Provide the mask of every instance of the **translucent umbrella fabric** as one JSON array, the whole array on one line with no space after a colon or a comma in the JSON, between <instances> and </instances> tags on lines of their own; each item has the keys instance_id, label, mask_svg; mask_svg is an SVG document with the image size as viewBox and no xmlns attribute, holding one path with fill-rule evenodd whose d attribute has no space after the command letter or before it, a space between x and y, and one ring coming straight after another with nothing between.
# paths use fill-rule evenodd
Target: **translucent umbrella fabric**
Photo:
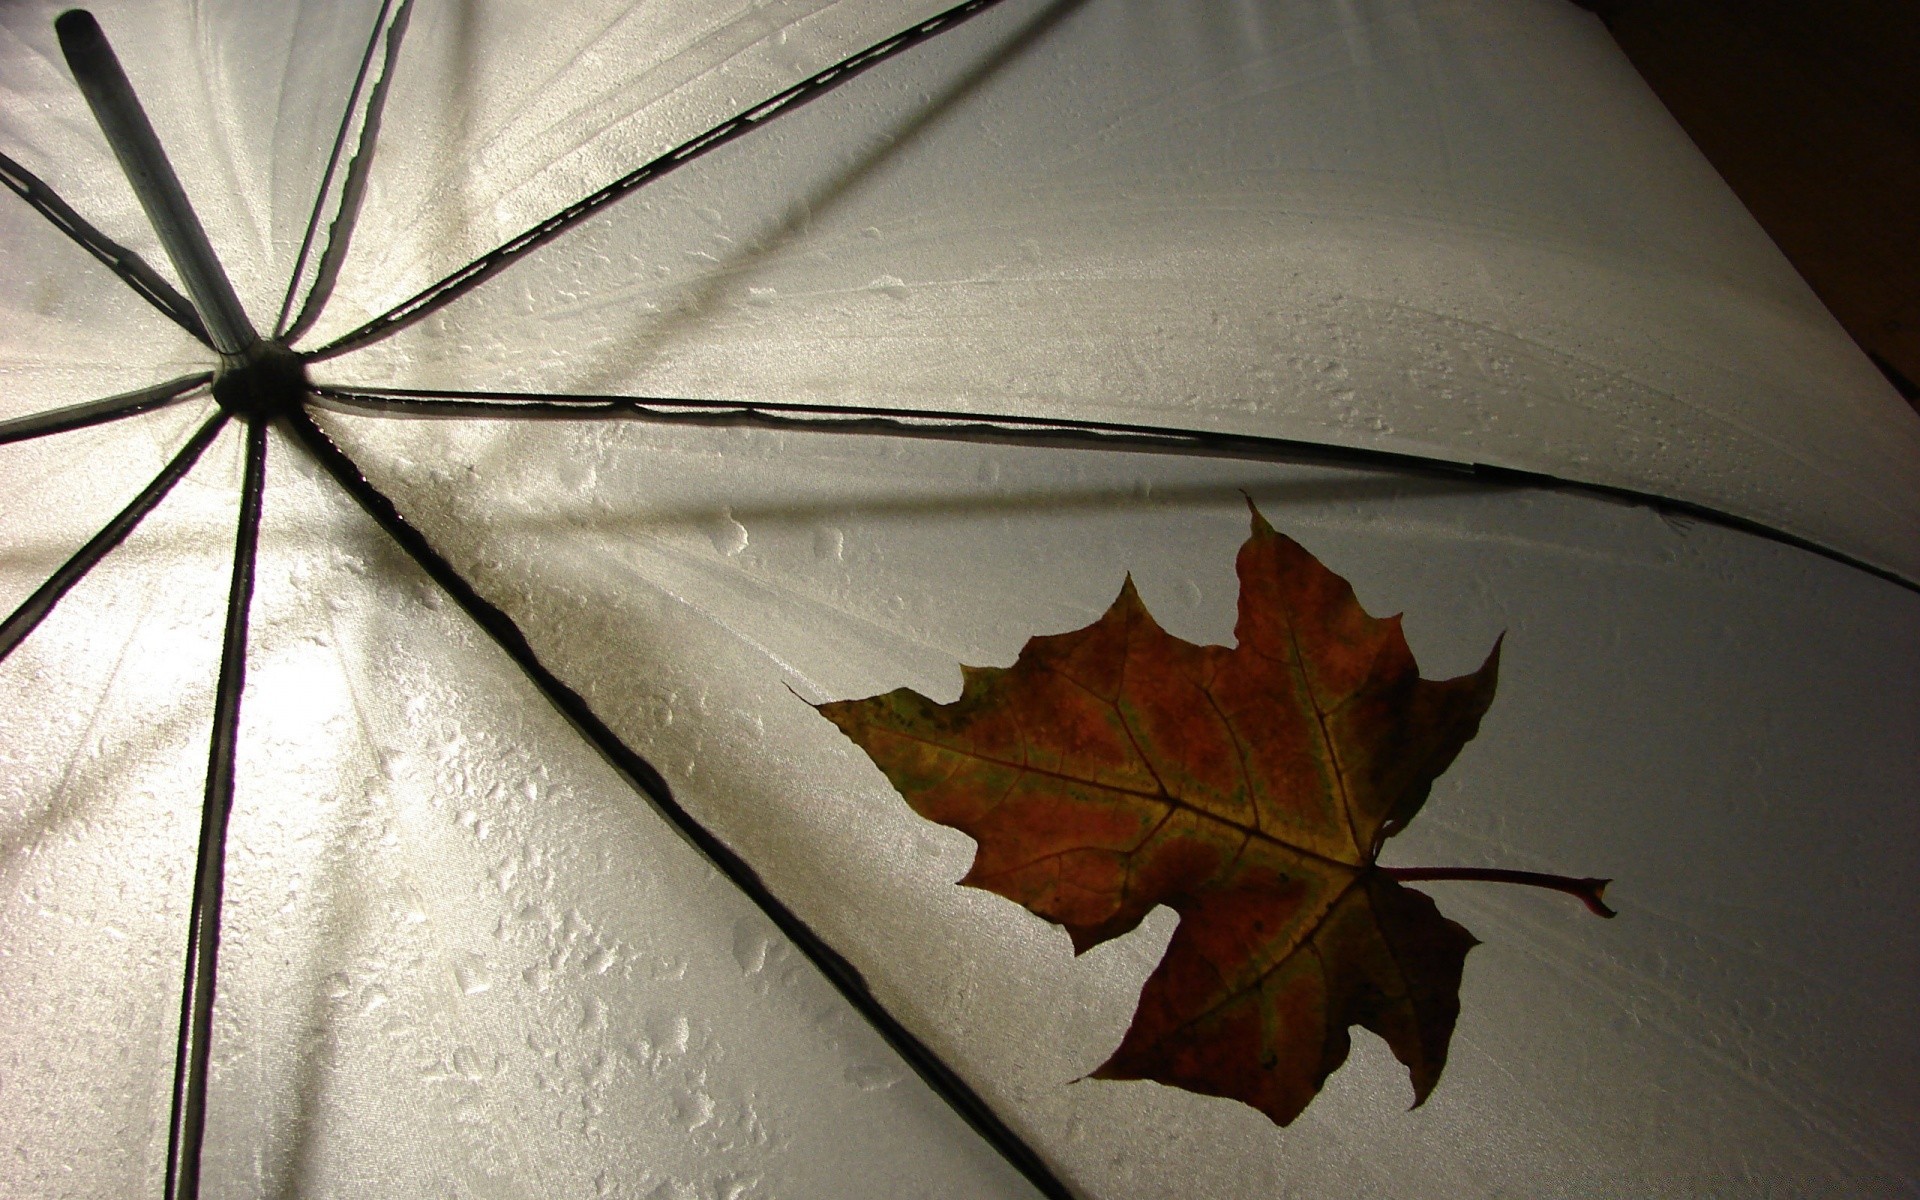
<instances>
[{"instance_id":1,"label":"translucent umbrella fabric","mask_svg":"<svg viewBox=\"0 0 1920 1200\"><path fill-rule=\"evenodd\" d=\"M1897 583L1781 543L1578 495L1227 458L599 422L400 421L335 411L321 419L451 560L526 628L544 657L1087 1196L1888 1190L1914 1171L1911 893L1920 603ZM1092 0L1054 8L1011 2L603 212L417 325L312 368L322 385L684 396L1071 417L1335 442L1484 462L1677 498L1767 525L1911 580L1920 464L1914 423L1640 87L1591 17L1563 4L1188 7ZM361 513L275 434L243 729L207 1163L209 1194L1020 1195L1025 1185L921 1086L743 900L698 863ZM1115 1043L1172 920L1076 961L1062 936L994 897L954 888L971 846L914 820L870 767L796 698L957 689L956 662L1007 663L1027 636L1084 624L1129 572L1174 633L1228 641L1245 492L1355 584L1372 612L1401 611L1427 674L1457 674L1508 631L1501 698L1397 855L1612 875L1623 918L1604 926L1536 897L1436 884L1441 905L1476 931L1454 1061L1433 1100L1414 1114L1386 1051L1364 1044L1299 1124L1279 1131L1244 1107L1142 1084L1076 1083ZM158 1190L181 946L239 461L230 436L5 664L4 1117L9 1192L83 1195ZM661 150L924 14L921 9L439 6L421 2L401 42L353 248L306 347L321 346ZM374 12L314 7L100 11L250 312L277 311ZM5 221L7 417L205 371L209 355L21 204ZM10 607L147 481L204 418L204 402L10 447L4 595ZM164 272L162 257L52 48L51 9L7 13L5 151Z\"/></svg>"}]
</instances>

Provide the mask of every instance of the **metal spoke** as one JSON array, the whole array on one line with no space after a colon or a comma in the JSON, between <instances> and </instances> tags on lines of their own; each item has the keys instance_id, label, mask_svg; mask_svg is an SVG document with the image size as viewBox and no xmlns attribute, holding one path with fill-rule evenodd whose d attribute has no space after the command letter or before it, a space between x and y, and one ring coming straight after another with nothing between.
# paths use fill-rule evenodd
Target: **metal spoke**
<instances>
[{"instance_id":1,"label":"metal spoke","mask_svg":"<svg viewBox=\"0 0 1920 1200\"><path fill-rule=\"evenodd\" d=\"M479 593L398 510L394 504L303 411L286 418L294 437L393 540L482 628L542 694L675 831L762 910L777 927L957 1114L1050 1200L1071 1200L1072 1194L1039 1155L1019 1137L961 1077L879 1003L858 970L773 894L754 869L678 803L661 774L608 727L580 694L545 665L513 619Z\"/></svg>"},{"instance_id":2,"label":"metal spoke","mask_svg":"<svg viewBox=\"0 0 1920 1200\"><path fill-rule=\"evenodd\" d=\"M80 215L40 179L11 158L0 153L0 182L16 193L58 229L112 271L145 300L203 344L212 349L212 341L192 304L135 252L116 243Z\"/></svg>"},{"instance_id":3,"label":"metal spoke","mask_svg":"<svg viewBox=\"0 0 1920 1200\"><path fill-rule=\"evenodd\" d=\"M919 24L848 57L671 150L564 209L357 328L308 355L313 362L329 358L387 336L437 310L528 253L564 233L608 205L745 134L807 104L875 66L991 8L1001 0L967 0Z\"/></svg>"},{"instance_id":4,"label":"metal spoke","mask_svg":"<svg viewBox=\"0 0 1920 1200\"><path fill-rule=\"evenodd\" d=\"M224 412L216 412L137 496L59 568L0 625L0 661L4 660L58 604L62 597L126 537L192 467L228 419Z\"/></svg>"},{"instance_id":5,"label":"metal spoke","mask_svg":"<svg viewBox=\"0 0 1920 1200\"><path fill-rule=\"evenodd\" d=\"M413 0L400 0L396 12L393 0L383 0L327 163L275 327L275 338L290 345L317 320L330 296L349 247L363 198L398 53L410 16ZM297 317L292 316L294 300L311 254L332 185L344 152L358 99L365 85L384 30L386 46L381 73L369 94L358 142L341 188L339 202L316 273Z\"/></svg>"},{"instance_id":6,"label":"metal spoke","mask_svg":"<svg viewBox=\"0 0 1920 1200\"><path fill-rule=\"evenodd\" d=\"M184 974L165 1188L166 1200L196 1200L199 1188L224 879L226 835L232 801L242 693L244 689L249 612L264 492L267 425L262 419L248 422L246 461L215 706Z\"/></svg>"},{"instance_id":7,"label":"metal spoke","mask_svg":"<svg viewBox=\"0 0 1920 1200\"><path fill-rule=\"evenodd\" d=\"M151 411L190 398L197 389L211 382L212 373L202 373L178 378L147 388L0 422L0 446L109 422Z\"/></svg>"},{"instance_id":8,"label":"metal spoke","mask_svg":"<svg viewBox=\"0 0 1920 1200\"><path fill-rule=\"evenodd\" d=\"M1912 592L1920 592L1920 582L1820 543L1713 507L1633 489L1577 480L1535 471L1355 446L1185 428L1072 419L871 406L846 406L608 395L321 387L314 394L331 407L395 417L551 420L625 418L660 424L705 427L749 427L791 431L926 439L966 443L1108 450L1235 458L1393 471L1488 487L1563 491L1643 506L1666 516L1698 520L1799 549L1869 574Z\"/></svg>"}]
</instances>

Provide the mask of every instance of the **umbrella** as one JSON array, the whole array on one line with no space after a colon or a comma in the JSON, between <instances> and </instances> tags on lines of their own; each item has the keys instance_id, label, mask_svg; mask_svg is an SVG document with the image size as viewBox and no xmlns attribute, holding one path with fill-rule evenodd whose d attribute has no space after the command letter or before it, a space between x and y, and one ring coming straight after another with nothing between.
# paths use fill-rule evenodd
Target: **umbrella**
<instances>
[{"instance_id":1,"label":"umbrella","mask_svg":"<svg viewBox=\"0 0 1920 1200\"><path fill-rule=\"evenodd\" d=\"M1169 8L1092 0L940 17L934 8L515 12L457 5L233 14L102 13L234 287L175 270L63 71L48 13L8 14L10 258L8 598L40 621L8 656L7 1126L22 1134L9 1188L39 1194L140 1191L195 1163L211 1191L693 1195L1012 1194L1054 1178L1084 1195L1544 1191L1882 1190L1911 1175L1909 855L1920 435L1579 12L1557 7ZM1526 897L1434 890L1479 933L1449 1078L1414 1115L1383 1051L1363 1046L1298 1125L1152 1085L1079 1081L1116 1042L1171 918L1083 957L1017 908L958 888L966 840L920 824L800 698L957 689L956 662L1007 662L1029 634L1085 624L1130 569L1161 621L1196 642L1227 639L1245 493L1352 579L1373 612L1401 609L1428 671L1456 675L1507 628L1504 694L1403 853L1613 875L1626 918L1601 929ZM218 434L203 391L234 310L300 333L319 409ZM635 799L633 784L684 809L867 982L892 1048L806 960L805 932L749 902ZM219 1005L191 1004L183 1062L211 1046L203 1149L170 1157L183 931L220 912ZM234 795L221 903L195 884L200 798ZM52 607L41 583L103 526L105 554Z\"/></svg>"}]
</instances>

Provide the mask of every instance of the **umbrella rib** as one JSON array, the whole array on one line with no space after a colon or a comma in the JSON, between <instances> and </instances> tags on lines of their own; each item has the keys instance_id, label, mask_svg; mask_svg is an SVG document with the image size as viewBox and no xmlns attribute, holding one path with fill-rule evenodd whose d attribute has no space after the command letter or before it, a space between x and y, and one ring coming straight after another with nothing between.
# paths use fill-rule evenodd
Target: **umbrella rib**
<instances>
[{"instance_id":1,"label":"umbrella rib","mask_svg":"<svg viewBox=\"0 0 1920 1200\"><path fill-rule=\"evenodd\" d=\"M197 389L212 381L211 372L180 377L148 388L33 414L0 423L0 446L109 422L151 411L190 398Z\"/></svg>"},{"instance_id":2,"label":"umbrella rib","mask_svg":"<svg viewBox=\"0 0 1920 1200\"><path fill-rule=\"evenodd\" d=\"M142 521L189 471L226 422L227 413L219 411L213 414L137 496L54 572L0 624L0 661L4 660L58 604L67 592L78 583Z\"/></svg>"},{"instance_id":3,"label":"umbrella rib","mask_svg":"<svg viewBox=\"0 0 1920 1200\"><path fill-rule=\"evenodd\" d=\"M365 512L481 627L531 682L624 779L687 842L753 902L947 1104L1049 1200L1071 1200L1072 1194L1036 1151L999 1117L969 1084L881 1005L858 970L773 894L751 866L679 804L657 769L615 733L579 693L541 660L514 619L486 598L448 561L305 412L295 411L286 417L291 433Z\"/></svg>"},{"instance_id":4,"label":"umbrella rib","mask_svg":"<svg viewBox=\"0 0 1920 1200\"><path fill-rule=\"evenodd\" d=\"M182 991L165 1188L166 1200L196 1200L199 1187L225 864L225 845L233 792L240 713L245 677L249 612L264 493L267 425L262 419L248 421L245 466L217 687Z\"/></svg>"},{"instance_id":5,"label":"umbrella rib","mask_svg":"<svg viewBox=\"0 0 1920 1200\"><path fill-rule=\"evenodd\" d=\"M1001 0L967 0L842 60L691 139L558 212L346 334L308 354L309 361L323 361L390 335L443 307L521 257L571 229L606 206L747 133L808 104L877 65L997 5Z\"/></svg>"},{"instance_id":6,"label":"umbrella rib","mask_svg":"<svg viewBox=\"0 0 1920 1200\"><path fill-rule=\"evenodd\" d=\"M52 190L47 184L10 157L0 153L0 180L57 228L115 274L147 302L211 350L214 346L194 306L137 253L118 244L81 216Z\"/></svg>"},{"instance_id":7,"label":"umbrella rib","mask_svg":"<svg viewBox=\"0 0 1920 1200\"><path fill-rule=\"evenodd\" d=\"M1920 594L1920 581L1815 541L1711 506L1626 487L1589 482L1531 470L1333 443L1165 426L942 410L611 395L316 386L315 395L337 405L369 413L399 417L574 420L622 417L660 424L711 427L750 427L789 431L915 438L968 443L1093 449L1295 462L1401 472L1491 487L1548 490L1581 493L1653 509L1661 515L1695 519L1808 552Z\"/></svg>"},{"instance_id":8,"label":"umbrella rib","mask_svg":"<svg viewBox=\"0 0 1920 1200\"><path fill-rule=\"evenodd\" d=\"M275 337L288 344L306 332L322 313L336 283L348 249L364 197L386 101L402 39L409 22L413 0L400 0L395 12L393 0L385 0L374 25L323 176L276 324ZM365 84L384 29L386 45L382 69L369 94L360 134L340 192L340 199L315 276L297 317L292 317L292 306L313 247L327 199L343 153L355 111L355 104Z\"/></svg>"}]
</instances>

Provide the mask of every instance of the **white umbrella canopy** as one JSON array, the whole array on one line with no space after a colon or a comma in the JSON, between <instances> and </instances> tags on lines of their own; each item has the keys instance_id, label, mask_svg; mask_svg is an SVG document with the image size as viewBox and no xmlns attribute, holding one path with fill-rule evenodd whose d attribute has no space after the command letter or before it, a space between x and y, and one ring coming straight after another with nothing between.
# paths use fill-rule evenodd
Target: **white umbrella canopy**
<instances>
[{"instance_id":1,"label":"white umbrella canopy","mask_svg":"<svg viewBox=\"0 0 1920 1200\"><path fill-rule=\"evenodd\" d=\"M419 320L311 365L316 384L386 396L385 410L337 396L315 416L443 557L524 630L533 650L1081 1196L1886 1193L1915 1175L1916 941L1910 929L1920 693L1920 429L1649 97L1592 19L1568 5L1191 6L1007 1L608 206ZM271 433L239 738L203 1171L207 1194L795 1196L1032 1194L745 898L686 846L478 626L323 471L281 423ZM1081 1080L1117 1043L1174 917L1077 958L1061 932L997 897L959 887L971 841L913 816L870 763L802 702L909 687L950 699L961 663L1007 664L1028 636L1085 625L1130 573L1161 622L1194 642L1229 642L1246 496L1406 627L1427 676L1461 674L1506 630L1501 691L1482 729L1388 858L1616 876L1611 924L1541 893L1471 884L1422 885L1476 934L1450 1067L1419 1110L1386 1048L1365 1038L1302 1118L1283 1130L1247 1106L1150 1084ZM326 347L597 188L940 7L420 4L355 87L375 6L104 7L98 11L254 323L279 313L344 109L389 79L350 248L300 350ZM0 1107L9 1195L154 1192L165 1168L181 969L243 453L230 431L5 660ZM23 203L6 221L5 420L212 370L214 356ZM9 446L3 603L18 604L191 440L214 406L202 399ZM395 419L399 389L655 396L1041 417L1214 434L1155 446L876 432L615 420ZM0 150L165 275L165 256L62 63L48 7L8 10ZM1487 464L1692 504L1827 551L1581 492L1288 456L1233 436L1287 438Z\"/></svg>"}]
</instances>

